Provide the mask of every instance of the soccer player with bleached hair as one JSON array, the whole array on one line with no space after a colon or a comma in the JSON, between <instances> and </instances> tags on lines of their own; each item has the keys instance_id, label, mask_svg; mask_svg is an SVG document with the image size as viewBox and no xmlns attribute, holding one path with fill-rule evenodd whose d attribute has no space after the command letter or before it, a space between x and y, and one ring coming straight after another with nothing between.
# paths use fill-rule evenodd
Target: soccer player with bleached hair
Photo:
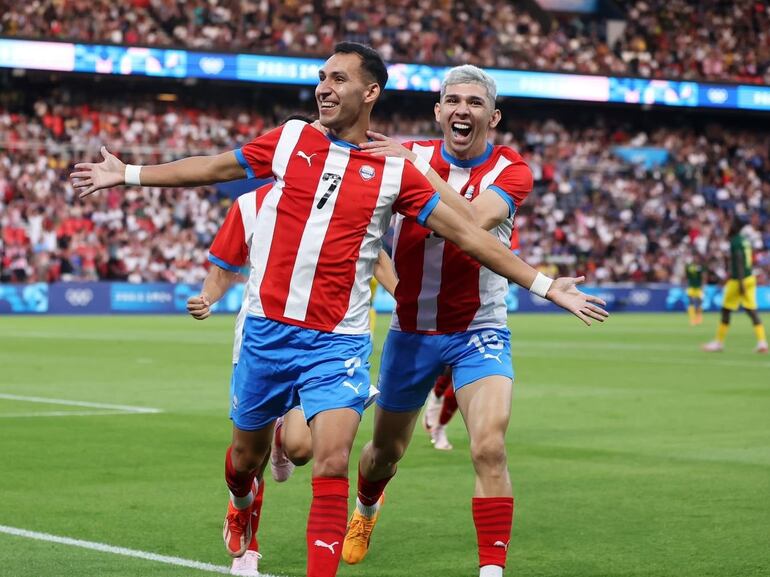
<instances>
[{"instance_id":1,"label":"soccer player with bleached hair","mask_svg":"<svg viewBox=\"0 0 770 577\"><path fill-rule=\"evenodd\" d=\"M471 456L476 475L472 514L477 536L480 577L501 577L505 566L513 519L514 502L505 446L505 436L511 413L513 373L505 297L508 291L508 279L472 259L448 239L429 232L417 221L397 214L392 255L397 275L396 308L382 354L373 439L364 447L359 464L358 497L343 548L343 559L349 563L361 562L368 551L373 530L382 506L385 486L394 475L410 441L423 404L443 366L450 365L455 395L470 436ZM443 131L443 139L400 144L379 134L369 132L370 141L360 146L378 156L399 156L412 161L438 189L447 182L457 200L466 203L472 221L510 249L515 212L533 188L532 172L517 152L506 146L494 146L488 142L489 131L497 126L502 116L496 105L496 84L488 74L475 66L465 65L450 69L442 83L439 102L435 106L435 118Z\"/></svg>"},{"instance_id":2,"label":"soccer player with bleached hair","mask_svg":"<svg viewBox=\"0 0 770 577\"><path fill-rule=\"evenodd\" d=\"M499 274L555 302L588 324L606 317L601 300L578 291L575 278L547 279L511 253L503 243L472 223L466 206L445 186L434 187L413 164L402 158L375 156L355 144L366 140L372 110L387 82L387 68L375 50L357 43L338 43L333 54L320 69L315 94L322 131L301 121L290 121L235 150L212 156L197 156L152 166L126 165L103 147L101 163L79 163L71 176L82 197L104 188L125 184L157 187L196 186L253 176L276 179L259 210L250 255L249 304L231 404L232 442L225 455L225 477L231 496L223 533L228 553L235 558L243 555L250 540L254 477L270 450L274 421L299 401L311 429L313 448L312 497L306 533L308 577L336 576L346 527L349 455L369 390L369 359L371 348L368 320L371 278L383 236L394 213L430 229Z\"/></svg>"}]
</instances>

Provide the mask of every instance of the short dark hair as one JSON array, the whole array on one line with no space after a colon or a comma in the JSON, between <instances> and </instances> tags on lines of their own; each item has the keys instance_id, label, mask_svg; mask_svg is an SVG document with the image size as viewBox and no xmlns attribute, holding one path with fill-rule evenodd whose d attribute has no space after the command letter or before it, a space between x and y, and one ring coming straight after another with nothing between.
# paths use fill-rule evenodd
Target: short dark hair
<instances>
[{"instance_id":1,"label":"short dark hair","mask_svg":"<svg viewBox=\"0 0 770 577\"><path fill-rule=\"evenodd\" d=\"M371 47L357 42L340 42L334 46L334 54L341 53L345 54L356 53L361 59L361 65L364 70L369 73L379 86L381 90L384 90L388 80L388 72L385 62L377 51Z\"/></svg>"},{"instance_id":2,"label":"short dark hair","mask_svg":"<svg viewBox=\"0 0 770 577\"><path fill-rule=\"evenodd\" d=\"M299 120L308 124L311 124L315 120L310 116L303 113L292 113L283 119L279 124L283 124L287 123L292 120Z\"/></svg>"}]
</instances>

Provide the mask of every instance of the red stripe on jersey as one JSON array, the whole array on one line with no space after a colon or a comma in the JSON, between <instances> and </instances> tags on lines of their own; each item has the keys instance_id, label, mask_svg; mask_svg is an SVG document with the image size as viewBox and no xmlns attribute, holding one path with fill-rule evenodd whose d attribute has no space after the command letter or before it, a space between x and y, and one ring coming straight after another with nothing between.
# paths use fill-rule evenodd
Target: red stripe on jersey
<instances>
[{"instance_id":1,"label":"red stripe on jersey","mask_svg":"<svg viewBox=\"0 0 770 577\"><path fill-rule=\"evenodd\" d=\"M248 248L245 242L245 234L242 216L240 210L240 204L236 201L231 206L210 247L210 254L220 260L234 267L243 267L248 261Z\"/></svg>"},{"instance_id":2,"label":"red stripe on jersey","mask_svg":"<svg viewBox=\"0 0 770 577\"><path fill-rule=\"evenodd\" d=\"M355 280L361 240L365 236L376 206L384 169L382 160L352 155L348 162L346 174L339 187L337 201L319 257L311 291L306 322L316 325L320 324L336 326L342 321L349 307L349 299ZM325 295L329 293L339 294L339 298L331 302L325 302ZM375 174L366 181L361 174L365 172L368 177L371 168Z\"/></svg>"},{"instance_id":3,"label":"red stripe on jersey","mask_svg":"<svg viewBox=\"0 0 770 577\"><path fill-rule=\"evenodd\" d=\"M438 333L459 332L477 327L504 326L506 318L504 300L508 282L481 266L451 243L438 241L428 235L428 231L410 219L403 219L398 233L394 255L394 262L399 279L396 295L397 305L395 327L408 332ZM471 201L492 186L498 188L518 207L532 188L531 173L522 158L510 148L501 146L492 147L476 161L458 161L442 154L442 140L433 140L406 144L415 152L427 159L440 176L461 194ZM511 216L491 232L500 239L509 243L513 224Z\"/></svg>"},{"instance_id":4,"label":"red stripe on jersey","mask_svg":"<svg viewBox=\"0 0 770 577\"><path fill-rule=\"evenodd\" d=\"M321 180L324 164L329 153L329 147L315 149L311 164L298 154L303 148L300 141L295 148L297 152L290 157L286 172L287 176L283 192L277 207L277 217L272 239L271 250L266 264L265 273L260 290L260 297L265 314L269 319L284 320L284 311L289 292L300 242L312 209L317 182ZM298 175L294 179L287 175Z\"/></svg>"}]
</instances>

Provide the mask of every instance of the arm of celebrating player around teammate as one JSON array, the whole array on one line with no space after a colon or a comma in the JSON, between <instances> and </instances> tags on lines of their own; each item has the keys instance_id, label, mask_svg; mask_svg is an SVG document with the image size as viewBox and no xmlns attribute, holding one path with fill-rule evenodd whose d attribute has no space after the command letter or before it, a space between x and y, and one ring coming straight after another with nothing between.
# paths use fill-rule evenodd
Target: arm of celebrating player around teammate
<instances>
[{"instance_id":1,"label":"arm of celebrating player around teammate","mask_svg":"<svg viewBox=\"0 0 770 577\"><path fill-rule=\"evenodd\" d=\"M536 270L518 257L490 234L468 222L440 200L432 210L426 221L427 226L446 239L456 244L459 248L491 270L528 290L536 291L545 278ZM563 277L553 280L543 295L549 300L580 318L585 324L590 325L592 320L603 322L608 314L601 306L607 305L602 299L583 293L577 289L576 285L584 281L584 277L574 278Z\"/></svg>"},{"instance_id":2,"label":"arm of celebrating player around teammate","mask_svg":"<svg viewBox=\"0 0 770 577\"><path fill-rule=\"evenodd\" d=\"M390 257L384 250L380 250L378 259L375 264L374 275L379 284L392 296L395 296L395 292L398 281L392 261Z\"/></svg>"},{"instance_id":3,"label":"arm of celebrating player around teammate","mask_svg":"<svg viewBox=\"0 0 770 577\"><path fill-rule=\"evenodd\" d=\"M190 315L197 320L204 320L211 315L210 307L215 303L223 296L232 285L240 279L240 274L214 265L209 271L204 281L202 289L200 294L189 298L187 302L187 309Z\"/></svg>"},{"instance_id":4,"label":"arm of celebrating player around teammate","mask_svg":"<svg viewBox=\"0 0 770 577\"><path fill-rule=\"evenodd\" d=\"M216 155L189 157L163 164L139 166L125 164L103 146L100 151L103 159L100 163L79 163L75 165L76 171L70 174L73 186L82 198L102 189L123 185L170 187L181 186L199 186L238 179L246 177L246 171L237 158L234 150Z\"/></svg>"},{"instance_id":5,"label":"arm of celebrating player around teammate","mask_svg":"<svg viewBox=\"0 0 770 577\"><path fill-rule=\"evenodd\" d=\"M369 152L374 156L384 157L388 156L405 158L414 164L421 173L426 177L445 203L470 221L479 224L474 208L471 203L456 191L431 168L427 161L419 159L417 155L394 139L380 133L368 130L367 135L371 140L359 145L361 149Z\"/></svg>"}]
</instances>

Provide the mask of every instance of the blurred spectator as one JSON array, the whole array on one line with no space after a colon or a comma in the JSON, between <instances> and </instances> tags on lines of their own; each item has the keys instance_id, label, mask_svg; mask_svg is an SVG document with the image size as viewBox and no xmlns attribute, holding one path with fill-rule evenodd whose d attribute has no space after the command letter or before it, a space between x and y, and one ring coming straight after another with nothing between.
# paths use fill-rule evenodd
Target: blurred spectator
<instances>
[{"instance_id":1,"label":"blurred spectator","mask_svg":"<svg viewBox=\"0 0 770 577\"><path fill-rule=\"evenodd\" d=\"M737 2L694 2L690 0L617 0L627 13L620 36L609 46L607 22L594 16L537 18L528 12L529 4L510 0L399 0L387 3L373 0L184 0L135 0L124 5L103 0L36 0L11 6L8 1L0 18L0 34L18 36L157 46L180 46L194 49L288 53L327 56L337 41L350 40L371 44L389 61L453 64L470 63L485 67L540 69L603 74L637 75L645 77L696 78L770 84L770 7L764 2L741 0Z\"/></svg>"},{"instance_id":2,"label":"blurred spectator","mask_svg":"<svg viewBox=\"0 0 770 577\"><path fill-rule=\"evenodd\" d=\"M713 127L702 133L690 128L661 128L645 133L608 127L600 118L591 126L568 126L553 120L520 122L496 133L496 140L520 150L536 177L536 191L517 213L522 257L550 274L586 275L594 282L681 282L685 261L691 248L706 256L714 279L726 276L724 230L732 213L746 220L745 233L753 242L760 282L770 282L770 136L766 133ZM96 151L104 141L127 162L146 163L169 161L179 156L233 149L270 127L287 112L279 107L260 116L235 106L224 111L169 107L149 101L140 104L95 102L88 106L36 104L31 114L0 110L0 278L6 282L105 280L199 282L206 274L208 246L232 200L214 188L182 189L161 194L160 189L113 189L77 201L67 179L73 158ZM376 129L405 139L436 135L437 126L429 119L415 120L396 114L375 122ZM668 150L669 162L650 170L623 160L612 151L619 144L657 146Z\"/></svg>"}]
</instances>

